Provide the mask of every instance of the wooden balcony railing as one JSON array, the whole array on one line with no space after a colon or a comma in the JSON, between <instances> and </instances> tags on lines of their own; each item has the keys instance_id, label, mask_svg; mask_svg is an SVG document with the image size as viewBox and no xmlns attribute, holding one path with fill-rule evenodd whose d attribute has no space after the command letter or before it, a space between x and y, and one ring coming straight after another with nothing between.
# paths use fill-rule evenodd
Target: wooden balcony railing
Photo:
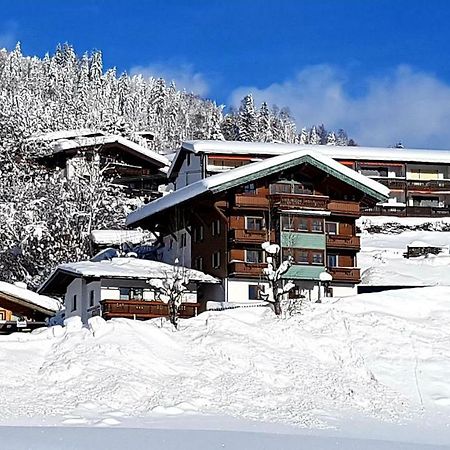
<instances>
[{"instance_id":1,"label":"wooden balcony railing","mask_svg":"<svg viewBox=\"0 0 450 450\"><path fill-rule=\"evenodd\" d=\"M229 271L229 275L233 275L237 277L246 277L257 278L261 277L263 268L267 267L267 263L255 263L241 262L235 261L237 262L231 262L228 267Z\"/></svg>"},{"instance_id":2,"label":"wooden balcony railing","mask_svg":"<svg viewBox=\"0 0 450 450\"><path fill-rule=\"evenodd\" d=\"M287 209L312 209L325 210L327 209L328 197L326 196L313 195L299 194L280 194L272 194L269 196L272 207L276 208Z\"/></svg>"},{"instance_id":3,"label":"wooden balcony railing","mask_svg":"<svg viewBox=\"0 0 450 450\"><path fill-rule=\"evenodd\" d=\"M258 230L236 229L232 229L229 233L229 240L240 243L253 243L258 244L267 241L273 242L275 239L275 232L269 232L266 230Z\"/></svg>"},{"instance_id":4,"label":"wooden balcony railing","mask_svg":"<svg viewBox=\"0 0 450 450\"><path fill-rule=\"evenodd\" d=\"M236 194L235 199L235 206L242 208L262 209L266 209L270 206L267 197L263 197L255 195Z\"/></svg>"},{"instance_id":5,"label":"wooden balcony railing","mask_svg":"<svg viewBox=\"0 0 450 450\"><path fill-rule=\"evenodd\" d=\"M167 304L159 301L120 300L101 300L102 317L105 319L117 318L117 317L141 320L162 317L168 317L169 313ZM182 303L180 310L180 317L186 318L197 316L200 305L199 303Z\"/></svg>"},{"instance_id":6,"label":"wooden balcony railing","mask_svg":"<svg viewBox=\"0 0 450 450\"><path fill-rule=\"evenodd\" d=\"M342 216L346 216L359 217L360 215L360 206L359 202L351 201L330 200L328 204L328 210L332 213L337 214Z\"/></svg>"},{"instance_id":7,"label":"wooden balcony railing","mask_svg":"<svg viewBox=\"0 0 450 450\"><path fill-rule=\"evenodd\" d=\"M355 283L360 283L360 268L342 267L330 267L327 269L332 276L334 281L339 281Z\"/></svg>"},{"instance_id":8,"label":"wooden balcony railing","mask_svg":"<svg viewBox=\"0 0 450 450\"><path fill-rule=\"evenodd\" d=\"M345 235L327 235L326 244L328 248L349 249L359 251L360 249L360 237L352 235L349 236Z\"/></svg>"},{"instance_id":9,"label":"wooden balcony railing","mask_svg":"<svg viewBox=\"0 0 450 450\"><path fill-rule=\"evenodd\" d=\"M372 208L365 208L361 211L363 215L368 215L375 216L379 215L403 217L450 217L450 208L446 207L442 207L410 206L398 208L394 207L386 206L376 206Z\"/></svg>"}]
</instances>

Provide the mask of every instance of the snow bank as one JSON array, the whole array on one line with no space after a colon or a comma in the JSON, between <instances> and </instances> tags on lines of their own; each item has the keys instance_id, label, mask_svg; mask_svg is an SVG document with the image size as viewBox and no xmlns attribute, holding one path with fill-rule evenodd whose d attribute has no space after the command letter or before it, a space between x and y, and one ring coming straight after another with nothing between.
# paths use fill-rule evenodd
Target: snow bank
<instances>
[{"instance_id":1,"label":"snow bank","mask_svg":"<svg viewBox=\"0 0 450 450\"><path fill-rule=\"evenodd\" d=\"M27 416L57 416L60 424L94 425L109 419L118 424L130 417L187 416L205 414L283 423L304 427L334 427L354 416L395 423L447 417L450 410L450 335L448 328L450 317L450 287L436 287L377 294L367 294L320 305L306 304L302 315L286 320L278 320L267 307L204 313L193 319L182 321L178 333L160 319L146 322L118 319L107 322L94 319L87 328L80 328L74 320L70 327L36 334L0 337L0 370L4 381L0 387L0 402L2 406L2 422Z\"/></svg>"}]
</instances>

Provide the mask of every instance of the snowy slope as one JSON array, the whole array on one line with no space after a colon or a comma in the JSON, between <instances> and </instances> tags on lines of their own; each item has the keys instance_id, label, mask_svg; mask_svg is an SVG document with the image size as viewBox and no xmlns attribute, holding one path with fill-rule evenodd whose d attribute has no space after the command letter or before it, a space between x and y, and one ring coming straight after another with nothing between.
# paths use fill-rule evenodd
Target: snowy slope
<instances>
[{"instance_id":1,"label":"snowy slope","mask_svg":"<svg viewBox=\"0 0 450 450\"><path fill-rule=\"evenodd\" d=\"M262 308L205 313L196 318L183 321L179 333L157 320L139 323L120 318L107 323L98 318L91 322L91 329L82 328L73 319L67 328L54 327L37 334L0 337L0 370L4 380L0 387L1 423L23 423L27 417L53 417L53 423L68 425L120 425L124 420L205 414L279 423L315 429L341 426L349 421L364 418L383 423L443 423L450 411L450 335L448 328L450 318L450 287L436 287L379 294L367 294L320 305L305 305L303 315L280 321L268 309Z\"/></svg>"}]
</instances>

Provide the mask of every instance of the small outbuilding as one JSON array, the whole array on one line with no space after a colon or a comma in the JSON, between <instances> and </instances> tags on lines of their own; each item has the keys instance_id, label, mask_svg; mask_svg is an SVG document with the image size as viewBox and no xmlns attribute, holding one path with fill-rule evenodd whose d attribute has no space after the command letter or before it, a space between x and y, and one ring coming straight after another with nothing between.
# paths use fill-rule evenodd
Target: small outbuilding
<instances>
[{"instance_id":1,"label":"small outbuilding","mask_svg":"<svg viewBox=\"0 0 450 450\"><path fill-rule=\"evenodd\" d=\"M444 252L448 254L448 246L444 246L432 244L420 241L414 241L408 245L407 244L407 249L403 256L406 258L425 256L432 255L437 255Z\"/></svg>"}]
</instances>

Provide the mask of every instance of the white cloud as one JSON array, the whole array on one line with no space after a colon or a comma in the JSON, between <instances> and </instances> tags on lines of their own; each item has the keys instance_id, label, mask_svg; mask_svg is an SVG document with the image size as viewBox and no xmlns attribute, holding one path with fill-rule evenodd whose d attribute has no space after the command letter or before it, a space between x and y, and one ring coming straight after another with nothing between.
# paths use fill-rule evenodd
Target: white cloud
<instances>
[{"instance_id":1,"label":"white cloud","mask_svg":"<svg viewBox=\"0 0 450 450\"><path fill-rule=\"evenodd\" d=\"M165 79L167 83L174 81L178 89L184 89L188 92L203 96L208 92L209 88L208 84L204 78L203 74L195 71L192 65L188 64L168 64L157 63L144 66L136 66L131 68L131 74L141 74L145 77L149 77L151 76L157 78L161 77Z\"/></svg>"},{"instance_id":2,"label":"white cloud","mask_svg":"<svg viewBox=\"0 0 450 450\"><path fill-rule=\"evenodd\" d=\"M231 94L231 104L237 105L240 99L250 91L253 95L257 104L267 100L268 105L275 104L289 107L299 127L322 123L329 129L344 128L360 145L374 145L389 146L401 140L407 147L450 148L450 86L433 75L417 71L407 66L400 66L385 76L364 80L365 92L357 97L349 92L350 74L329 65L319 65L305 68L292 79L260 89L253 87L240 87Z\"/></svg>"},{"instance_id":3,"label":"white cloud","mask_svg":"<svg viewBox=\"0 0 450 450\"><path fill-rule=\"evenodd\" d=\"M0 26L0 49L5 48L9 50L13 49L17 41L16 35L17 25L15 22L9 22Z\"/></svg>"}]
</instances>

